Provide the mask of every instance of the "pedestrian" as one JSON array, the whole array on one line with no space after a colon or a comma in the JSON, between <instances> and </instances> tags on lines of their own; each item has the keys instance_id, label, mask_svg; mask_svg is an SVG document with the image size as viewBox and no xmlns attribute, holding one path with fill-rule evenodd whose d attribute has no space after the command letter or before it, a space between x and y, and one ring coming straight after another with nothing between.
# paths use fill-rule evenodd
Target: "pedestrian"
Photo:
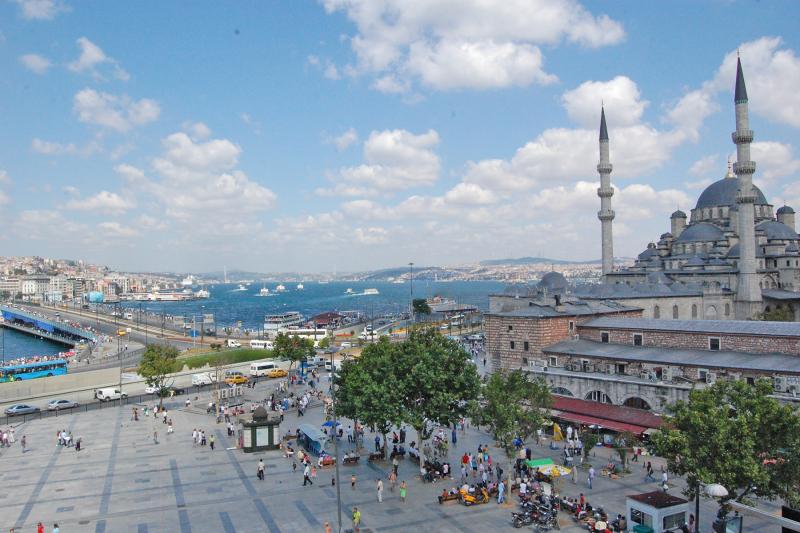
<instances>
[{"instance_id":1,"label":"pedestrian","mask_svg":"<svg viewBox=\"0 0 800 533\"><path fill-rule=\"evenodd\" d=\"M297 462L295 461L293 461L292 468L293 468L293 472L295 472L297 468Z\"/></svg>"},{"instance_id":2,"label":"pedestrian","mask_svg":"<svg viewBox=\"0 0 800 533\"><path fill-rule=\"evenodd\" d=\"M655 481L655 479L653 476L653 469L651 464L652 463L648 461L646 467L646 475L644 479L645 483L647 481Z\"/></svg>"},{"instance_id":3,"label":"pedestrian","mask_svg":"<svg viewBox=\"0 0 800 533\"><path fill-rule=\"evenodd\" d=\"M360 533L361 513L356 507L354 507L352 513L353 533Z\"/></svg>"},{"instance_id":4,"label":"pedestrian","mask_svg":"<svg viewBox=\"0 0 800 533\"><path fill-rule=\"evenodd\" d=\"M44 527L41 521L37 525L37 533L44 533Z\"/></svg>"},{"instance_id":5,"label":"pedestrian","mask_svg":"<svg viewBox=\"0 0 800 533\"><path fill-rule=\"evenodd\" d=\"M263 459L259 459L259 460L257 468L257 478L263 481L265 476L264 475L265 463L264 465Z\"/></svg>"},{"instance_id":6,"label":"pedestrian","mask_svg":"<svg viewBox=\"0 0 800 533\"><path fill-rule=\"evenodd\" d=\"M668 492L667 491L669 487L668 482L668 475L666 471L663 471L662 474L661 485L664 492Z\"/></svg>"},{"instance_id":7,"label":"pedestrian","mask_svg":"<svg viewBox=\"0 0 800 533\"><path fill-rule=\"evenodd\" d=\"M311 470L311 478L312 480L316 480L317 474L317 467L312 465Z\"/></svg>"},{"instance_id":8,"label":"pedestrian","mask_svg":"<svg viewBox=\"0 0 800 533\"><path fill-rule=\"evenodd\" d=\"M396 484L397 474L395 471L391 471L388 477L390 484L390 491L393 492Z\"/></svg>"},{"instance_id":9,"label":"pedestrian","mask_svg":"<svg viewBox=\"0 0 800 533\"><path fill-rule=\"evenodd\" d=\"M153 435L154 444L158 444L158 435L157 430L154 430Z\"/></svg>"},{"instance_id":10,"label":"pedestrian","mask_svg":"<svg viewBox=\"0 0 800 533\"><path fill-rule=\"evenodd\" d=\"M25 453L26 449L26 443L27 445L26 439L26 435L23 435L21 439L22 454L23 453Z\"/></svg>"},{"instance_id":11,"label":"pedestrian","mask_svg":"<svg viewBox=\"0 0 800 533\"><path fill-rule=\"evenodd\" d=\"M60 531L59 527L57 523L54 523L54 527L53 528L52 533L60 533Z\"/></svg>"},{"instance_id":12,"label":"pedestrian","mask_svg":"<svg viewBox=\"0 0 800 533\"><path fill-rule=\"evenodd\" d=\"M455 428L455 426L452 430L451 435L452 444L455 445L457 444L457 432Z\"/></svg>"},{"instance_id":13,"label":"pedestrian","mask_svg":"<svg viewBox=\"0 0 800 533\"><path fill-rule=\"evenodd\" d=\"M595 476L595 470L593 466L589 468L588 479L588 485L589 489L593 489L593 480Z\"/></svg>"},{"instance_id":14,"label":"pedestrian","mask_svg":"<svg viewBox=\"0 0 800 533\"><path fill-rule=\"evenodd\" d=\"M642 450L642 448L640 447L636 447L635 452L632 459L632 462L639 462L639 458L641 454Z\"/></svg>"},{"instance_id":15,"label":"pedestrian","mask_svg":"<svg viewBox=\"0 0 800 533\"><path fill-rule=\"evenodd\" d=\"M399 462L397 456L394 456L392 460L393 471L395 475L398 473Z\"/></svg>"},{"instance_id":16,"label":"pedestrian","mask_svg":"<svg viewBox=\"0 0 800 533\"><path fill-rule=\"evenodd\" d=\"M81 450L82 440L80 437L76 439L75 446L75 451L78 452Z\"/></svg>"},{"instance_id":17,"label":"pedestrian","mask_svg":"<svg viewBox=\"0 0 800 533\"><path fill-rule=\"evenodd\" d=\"M213 451L214 450L215 438L213 434L209 436L209 443L211 451Z\"/></svg>"},{"instance_id":18,"label":"pedestrian","mask_svg":"<svg viewBox=\"0 0 800 533\"><path fill-rule=\"evenodd\" d=\"M329 522L326 521L324 524L324 533L332 533L332 530L330 525Z\"/></svg>"},{"instance_id":19,"label":"pedestrian","mask_svg":"<svg viewBox=\"0 0 800 533\"><path fill-rule=\"evenodd\" d=\"M304 478L303 486L306 486L306 484L310 484L313 485L313 482L310 477L310 468L308 464L306 464L303 472Z\"/></svg>"},{"instance_id":20,"label":"pedestrian","mask_svg":"<svg viewBox=\"0 0 800 533\"><path fill-rule=\"evenodd\" d=\"M380 442L381 444L380 436L376 435L374 440L375 444L375 452L380 452L381 450Z\"/></svg>"},{"instance_id":21,"label":"pedestrian","mask_svg":"<svg viewBox=\"0 0 800 533\"><path fill-rule=\"evenodd\" d=\"M697 533L695 527L695 518L694 514L690 514L689 517L688 525L690 533Z\"/></svg>"},{"instance_id":22,"label":"pedestrian","mask_svg":"<svg viewBox=\"0 0 800 533\"><path fill-rule=\"evenodd\" d=\"M382 503L383 481L379 478L377 478L376 481L377 498L379 503Z\"/></svg>"},{"instance_id":23,"label":"pedestrian","mask_svg":"<svg viewBox=\"0 0 800 533\"><path fill-rule=\"evenodd\" d=\"M505 491L505 485L503 481L501 480L498 485L498 490L497 503L500 504L504 503Z\"/></svg>"},{"instance_id":24,"label":"pedestrian","mask_svg":"<svg viewBox=\"0 0 800 533\"><path fill-rule=\"evenodd\" d=\"M357 475L353 474L351 476L351 489L355 490L356 486L356 476Z\"/></svg>"}]
</instances>

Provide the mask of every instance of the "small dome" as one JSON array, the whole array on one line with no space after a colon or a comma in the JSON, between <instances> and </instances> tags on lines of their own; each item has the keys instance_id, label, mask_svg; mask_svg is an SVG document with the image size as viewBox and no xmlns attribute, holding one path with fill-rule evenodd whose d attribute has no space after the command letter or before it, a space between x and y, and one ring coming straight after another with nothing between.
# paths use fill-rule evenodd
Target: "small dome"
<instances>
[{"instance_id":1,"label":"small dome","mask_svg":"<svg viewBox=\"0 0 800 533\"><path fill-rule=\"evenodd\" d=\"M780 222L771 220L767 220L756 225L756 230L764 231L768 240L778 239L781 240L797 240L800 236L788 226Z\"/></svg>"},{"instance_id":2,"label":"small dome","mask_svg":"<svg viewBox=\"0 0 800 533\"><path fill-rule=\"evenodd\" d=\"M645 261L650 260L653 256L657 256L658 254L657 250L654 248L648 247L648 248L637 256L638 260L641 261Z\"/></svg>"},{"instance_id":3,"label":"small dome","mask_svg":"<svg viewBox=\"0 0 800 533\"><path fill-rule=\"evenodd\" d=\"M263 406L258 406L253 412L252 417L253 415L253 420L266 420L270 417L267 411Z\"/></svg>"},{"instance_id":4,"label":"small dome","mask_svg":"<svg viewBox=\"0 0 800 533\"><path fill-rule=\"evenodd\" d=\"M660 240L662 240L672 238L673 236L671 232L667 232L662 234L661 233Z\"/></svg>"},{"instance_id":5,"label":"small dome","mask_svg":"<svg viewBox=\"0 0 800 533\"><path fill-rule=\"evenodd\" d=\"M796 253L800 252L800 248L798 248L797 244L791 243L786 246L785 251L787 253Z\"/></svg>"},{"instance_id":6,"label":"small dome","mask_svg":"<svg viewBox=\"0 0 800 533\"><path fill-rule=\"evenodd\" d=\"M545 289L550 292L561 290L562 291L567 289L569 285L565 277L561 274L557 272L549 272L542 277L538 285L538 289Z\"/></svg>"},{"instance_id":7,"label":"small dome","mask_svg":"<svg viewBox=\"0 0 800 533\"><path fill-rule=\"evenodd\" d=\"M685 263L685 266L703 266L705 265L705 261L697 255L695 255Z\"/></svg>"},{"instance_id":8,"label":"small dome","mask_svg":"<svg viewBox=\"0 0 800 533\"><path fill-rule=\"evenodd\" d=\"M728 178L724 178L709 185L703 192L698 199L695 209L710 207L727 206L734 206L738 189L738 179ZM769 205L761 190L753 184L753 191L756 196L755 205Z\"/></svg>"},{"instance_id":9,"label":"small dome","mask_svg":"<svg viewBox=\"0 0 800 533\"><path fill-rule=\"evenodd\" d=\"M713 224L705 222L690 224L680 235L676 241L680 243L701 241L705 242L722 240L724 233L720 228Z\"/></svg>"},{"instance_id":10,"label":"small dome","mask_svg":"<svg viewBox=\"0 0 800 533\"><path fill-rule=\"evenodd\" d=\"M669 285L674 282L662 272L652 272L647 275L646 279L648 283L655 284L660 284Z\"/></svg>"},{"instance_id":11,"label":"small dome","mask_svg":"<svg viewBox=\"0 0 800 533\"><path fill-rule=\"evenodd\" d=\"M725 261L722 260L718 258L713 258L708 261L708 265L715 266L728 266L729 264Z\"/></svg>"},{"instance_id":12,"label":"small dome","mask_svg":"<svg viewBox=\"0 0 800 533\"><path fill-rule=\"evenodd\" d=\"M795 212L792 207L784 205L777 210L777 215L790 214L795 214Z\"/></svg>"},{"instance_id":13,"label":"small dome","mask_svg":"<svg viewBox=\"0 0 800 533\"><path fill-rule=\"evenodd\" d=\"M686 219L687 217L686 213L685 213L681 210L677 210L671 214L671 219L680 218Z\"/></svg>"},{"instance_id":14,"label":"small dome","mask_svg":"<svg viewBox=\"0 0 800 533\"><path fill-rule=\"evenodd\" d=\"M732 246L727 255L728 258L740 258L740 245L737 243L736 245ZM763 247L759 246L756 246L756 257L764 257Z\"/></svg>"}]
</instances>

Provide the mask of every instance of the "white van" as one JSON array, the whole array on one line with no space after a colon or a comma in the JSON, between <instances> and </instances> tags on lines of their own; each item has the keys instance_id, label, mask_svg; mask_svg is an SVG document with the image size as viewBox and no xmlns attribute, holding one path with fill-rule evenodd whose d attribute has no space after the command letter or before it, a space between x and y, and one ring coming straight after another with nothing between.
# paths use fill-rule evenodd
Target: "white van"
<instances>
[{"instance_id":1,"label":"white van","mask_svg":"<svg viewBox=\"0 0 800 533\"><path fill-rule=\"evenodd\" d=\"M227 339L226 346L232 348L237 348L241 347L241 343L237 340L233 339Z\"/></svg>"},{"instance_id":2,"label":"white van","mask_svg":"<svg viewBox=\"0 0 800 533\"><path fill-rule=\"evenodd\" d=\"M133 320L133 313L131 312L126 312L125 314L124 312L123 318L129 320Z\"/></svg>"},{"instance_id":3,"label":"white van","mask_svg":"<svg viewBox=\"0 0 800 533\"><path fill-rule=\"evenodd\" d=\"M193 374L192 377L192 385L195 386L210 385L216 382L216 373L206 372L205 373Z\"/></svg>"},{"instance_id":4,"label":"white van","mask_svg":"<svg viewBox=\"0 0 800 533\"><path fill-rule=\"evenodd\" d=\"M256 376L266 376L268 371L274 369L278 368L274 362L256 362L250 364L250 375L255 377Z\"/></svg>"},{"instance_id":5,"label":"white van","mask_svg":"<svg viewBox=\"0 0 800 533\"><path fill-rule=\"evenodd\" d=\"M335 371L339 371L341 368L341 364L342 364L340 360L334 360L333 363L333 369L335 369ZM332 368L331 361L330 359L327 359L324 364L325 370L330 372Z\"/></svg>"},{"instance_id":6,"label":"white van","mask_svg":"<svg viewBox=\"0 0 800 533\"><path fill-rule=\"evenodd\" d=\"M95 396L98 400L103 401L107 401L120 399L120 397L124 399L129 396L125 393L121 393L118 388L110 387L112 388L107 388L97 389L95 392Z\"/></svg>"},{"instance_id":7,"label":"white van","mask_svg":"<svg viewBox=\"0 0 800 533\"><path fill-rule=\"evenodd\" d=\"M263 340L255 339L250 341L250 349L266 349L270 350L273 349L273 342L269 340Z\"/></svg>"},{"instance_id":8,"label":"white van","mask_svg":"<svg viewBox=\"0 0 800 533\"><path fill-rule=\"evenodd\" d=\"M322 366L330 359L323 356L317 355L318 356L314 356L311 362L312 366Z\"/></svg>"}]
</instances>

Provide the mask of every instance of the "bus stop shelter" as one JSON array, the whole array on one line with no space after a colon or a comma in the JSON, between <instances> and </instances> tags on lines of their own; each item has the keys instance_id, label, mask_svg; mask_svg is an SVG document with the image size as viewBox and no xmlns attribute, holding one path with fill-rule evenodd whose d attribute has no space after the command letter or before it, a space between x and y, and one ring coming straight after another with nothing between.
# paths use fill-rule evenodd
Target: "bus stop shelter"
<instances>
[{"instance_id":1,"label":"bus stop shelter","mask_svg":"<svg viewBox=\"0 0 800 533\"><path fill-rule=\"evenodd\" d=\"M321 430L310 424L300 424L298 430L298 443L307 451L313 455L318 456L324 451L329 437L323 432Z\"/></svg>"}]
</instances>

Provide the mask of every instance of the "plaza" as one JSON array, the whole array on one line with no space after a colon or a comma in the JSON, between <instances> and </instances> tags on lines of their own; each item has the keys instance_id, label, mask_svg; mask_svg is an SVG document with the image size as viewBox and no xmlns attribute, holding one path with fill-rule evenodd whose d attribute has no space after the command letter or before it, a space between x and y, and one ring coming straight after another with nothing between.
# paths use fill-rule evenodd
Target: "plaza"
<instances>
[{"instance_id":1,"label":"plaza","mask_svg":"<svg viewBox=\"0 0 800 533\"><path fill-rule=\"evenodd\" d=\"M247 454L236 448L235 438L226 435L225 427L205 412L209 393L201 394L188 409L181 398L164 402L176 430L170 435L159 417L143 416L141 406L139 420L133 421L131 405L26 422L16 427L17 443L0 451L0 498L4 510L0 524L2 530L33 531L40 520L49 532L55 522L62 532L265 532L296 532L323 531L326 520L336 532L337 502L333 468L320 468L312 486L303 487L303 467L292 470L292 462L277 451ZM357 466L340 466L343 530L351 529L350 512L357 506L363 515L361 531L405 531L478 532L511 529L511 511L517 511L516 494L511 498L512 504L497 505L495 501L467 508L455 502L439 505L436 499L443 489L458 485L458 480L423 484L416 464L406 459L400 461L398 483L404 479L408 485L408 500L402 504L397 490L390 492L387 480L391 462L368 462L364 450ZM602 507L612 516L624 512L626 495L656 490L656 483L643 481L644 473L634 462L633 473L615 480L599 476L589 491L584 470L574 486L568 476L559 481L562 494L573 497L583 492L592 505ZM509 472L508 459L492 445L486 433L468 426L448 452L452 465L457 465L459 456L488 441L492 458ZM321 424L325 419L320 401L314 401L301 419L295 410L288 411L280 433L294 432L299 423ZM246 388L245 404L268 397L278 382L262 381L253 389ZM64 428L83 442L81 451L56 445L56 432ZM716 511L715 501L701 501L701 531L708 531ZM193 446L191 434L194 427L214 436L217 443L213 452L209 446ZM745 530L778 531L775 527L748 515L745 519ZM559 458L561 450L530 444L533 456ZM591 463L598 469L608 462L609 450L599 448ZM560 520L564 531L583 531L563 512ZM376 478L384 479L383 503L377 502ZM256 477L258 459L265 460L265 481ZM682 484L671 480L671 493L678 495ZM365 433L365 446L371 450L374 434ZM18 441L25 434L28 450L23 454ZM357 478L355 491L349 484L352 473ZM347 439L342 439L340 453L348 449ZM657 472L662 462L652 459ZM416 439L411 429L407 441ZM158 435L158 444L154 443L154 430Z\"/></svg>"}]
</instances>

